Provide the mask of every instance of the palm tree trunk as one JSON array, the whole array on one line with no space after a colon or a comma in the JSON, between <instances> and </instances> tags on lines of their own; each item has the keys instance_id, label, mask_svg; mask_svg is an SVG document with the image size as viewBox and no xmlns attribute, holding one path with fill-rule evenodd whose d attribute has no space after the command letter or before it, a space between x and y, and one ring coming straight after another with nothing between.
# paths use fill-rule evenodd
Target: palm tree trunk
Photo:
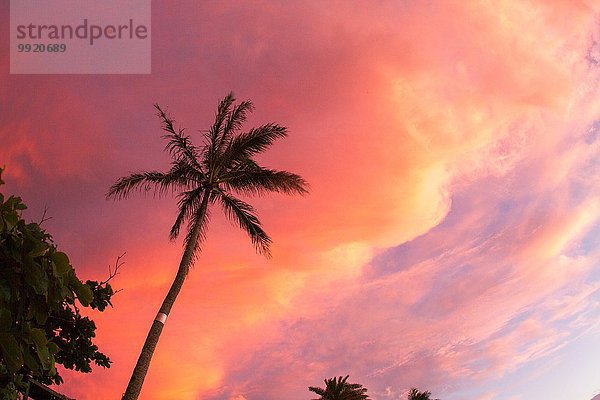
<instances>
[{"instance_id":1,"label":"palm tree trunk","mask_svg":"<svg viewBox=\"0 0 600 400\"><path fill-rule=\"evenodd\" d=\"M193 255L205 218L208 202L210 195L210 191L206 189L199 211L200 217L196 224L193 226L190 239L187 244L182 257L177 274L167 294L151 327L146 339L122 400L137 400L138 398L154 352L166 320L185 280L192 262Z\"/></svg>"}]
</instances>

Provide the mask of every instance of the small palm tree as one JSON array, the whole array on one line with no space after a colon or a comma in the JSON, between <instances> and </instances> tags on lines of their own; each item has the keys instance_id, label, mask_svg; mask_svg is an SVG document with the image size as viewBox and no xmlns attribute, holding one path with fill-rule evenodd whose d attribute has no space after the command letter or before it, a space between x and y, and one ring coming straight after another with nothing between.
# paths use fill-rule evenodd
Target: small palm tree
<instances>
[{"instance_id":1,"label":"small palm tree","mask_svg":"<svg viewBox=\"0 0 600 400\"><path fill-rule=\"evenodd\" d=\"M363 388L361 384L355 384L347 383L348 375L344 377L325 379L324 381L326 386L325 388L313 387L309 387L309 390L319 395L321 398L313 400L369 400L369 397L366 393L368 389Z\"/></svg>"},{"instance_id":2,"label":"small palm tree","mask_svg":"<svg viewBox=\"0 0 600 400\"><path fill-rule=\"evenodd\" d=\"M439 400L437 399L430 399L431 393L430 391L420 392L415 388L413 388L409 391L408 395L407 400Z\"/></svg>"},{"instance_id":3,"label":"small palm tree","mask_svg":"<svg viewBox=\"0 0 600 400\"><path fill-rule=\"evenodd\" d=\"M206 234L211 206L217 203L221 205L227 217L248 233L257 251L268 257L271 240L262 227L253 207L235 196L239 194L249 196L277 192L288 194L307 194L308 184L299 176L292 173L264 168L254 160L255 156L269 148L276 140L287 136L287 128L271 123L240 133L241 128L253 106L249 100L235 105L235 97L230 93L219 103L214 124L204 134L204 144L197 147L183 129L175 129L173 120L159 105L155 105L167 142L166 148L172 159L170 168L167 172L149 171L136 173L119 179L108 191L107 197L113 199L127 198L133 191L148 191L152 189L157 196L178 192L178 214L170 231L170 240L176 239L185 223L186 229L183 255L175 278L151 327L123 398L127 400L137 399L164 324L179 293L191 266L197 257Z\"/></svg>"}]
</instances>

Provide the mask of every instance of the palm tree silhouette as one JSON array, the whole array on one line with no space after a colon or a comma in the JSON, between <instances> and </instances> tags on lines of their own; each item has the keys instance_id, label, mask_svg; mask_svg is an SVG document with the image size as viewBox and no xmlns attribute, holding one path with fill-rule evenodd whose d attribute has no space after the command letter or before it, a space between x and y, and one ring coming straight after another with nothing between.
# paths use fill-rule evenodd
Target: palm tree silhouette
<instances>
[{"instance_id":1,"label":"palm tree silhouette","mask_svg":"<svg viewBox=\"0 0 600 400\"><path fill-rule=\"evenodd\" d=\"M214 124L204 134L204 145L195 146L183 129L175 129L173 120L159 105L155 104L167 142L166 149L172 158L171 167L167 172L151 171L139 172L119 179L108 191L107 199L126 199L133 191L148 191L154 188L154 193L159 196L177 192L178 214L170 231L170 240L176 239L185 223L186 229L183 255L175 278L151 327L123 398L129 400L137 399L164 324L181 289L190 268L197 257L206 234L210 209L216 202L221 205L227 217L248 233L258 253L269 257L271 240L262 227L253 207L233 195L236 194L250 196L276 192L288 194L307 194L308 185L305 180L296 174L264 168L254 160L255 156L269 148L276 139L287 137L287 129L274 123L266 124L241 133L241 128L253 106L249 100L234 105L235 97L230 93L219 103Z\"/></svg>"},{"instance_id":2,"label":"palm tree silhouette","mask_svg":"<svg viewBox=\"0 0 600 400\"><path fill-rule=\"evenodd\" d=\"M321 398L313 400L369 400L369 397L366 393L368 389L363 388L361 384L355 384L347 383L348 375L343 378L341 376L338 378L325 379L324 381L326 385L325 389L317 387L309 387L309 390L319 395Z\"/></svg>"},{"instance_id":3,"label":"palm tree silhouette","mask_svg":"<svg viewBox=\"0 0 600 400\"><path fill-rule=\"evenodd\" d=\"M409 391L408 395L407 400L439 400L437 399L430 399L431 393L430 391L420 392L415 388L413 388Z\"/></svg>"}]
</instances>

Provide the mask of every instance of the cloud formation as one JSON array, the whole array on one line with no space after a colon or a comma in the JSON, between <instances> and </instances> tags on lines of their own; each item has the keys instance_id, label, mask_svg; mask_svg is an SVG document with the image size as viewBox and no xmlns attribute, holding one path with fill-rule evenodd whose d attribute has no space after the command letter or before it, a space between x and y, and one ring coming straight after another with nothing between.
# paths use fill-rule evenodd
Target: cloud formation
<instances>
[{"instance_id":1,"label":"cloud formation","mask_svg":"<svg viewBox=\"0 0 600 400\"><path fill-rule=\"evenodd\" d=\"M6 181L30 203L32 216L47 203L54 216L49 228L86 276L99 276L116 255L127 250L127 266L117 283L122 287L113 310L96 317L99 343L114 359L114 367L85 376L70 374L64 392L81 399L115 398L124 388L150 323L175 271L180 248L167 242L166 235L175 212L173 201L137 198L116 204L103 201L104 191L115 179L137 169L163 169L167 162L150 104L156 101L170 108L178 123L192 131L208 126L217 99L233 88L240 98L252 98L257 110L249 124L274 120L290 126L291 135L264 157L266 164L300 173L312 184L309 198L274 197L255 201L263 221L275 241L273 261L256 257L246 238L223 220L215 217L201 257L175 307L160 342L142 396L148 399L195 398L219 400L307 399L306 387L330 376L349 373L379 399L398 399L411 385L431 389L442 397L459 399L467 384L482 388L504 374L555 355L577 336L598 328L597 224L600 216L598 170L600 103L598 99L598 6L591 1L403 2L376 5L310 2L200 3L189 1L176 8L154 2L152 76L5 76L0 94L7 121L0 129L0 157L8 166ZM486 398L506 399L496 386Z\"/></svg>"}]
</instances>

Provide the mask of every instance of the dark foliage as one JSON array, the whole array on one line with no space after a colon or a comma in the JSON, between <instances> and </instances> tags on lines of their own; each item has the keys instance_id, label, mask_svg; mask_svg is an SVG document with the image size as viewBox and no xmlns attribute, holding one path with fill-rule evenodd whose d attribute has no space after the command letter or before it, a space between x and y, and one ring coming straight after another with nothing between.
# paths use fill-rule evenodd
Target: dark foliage
<instances>
[{"instance_id":1,"label":"dark foliage","mask_svg":"<svg viewBox=\"0 0 600 400\"><path fill-rule=\"evenodd\" d=\"M366 393L368 389L363 388L361 384L353 384L347 382L349 375L343 377L341 376L337 378L325 379L325 388L315 387L309 387L309 391L313 392L320 396L319 398L313 400L369 400L369 397Z\"/></svg>"},{"instance_id":2,"label":"dark foliage","mask_svg":"<svg viewBox=\"0 0 600 400\"><path fill-rule=\"evenodd\" d=\"M412 388L408 394L407 400L440 400L438 399L430 399L431 393L432 392L428 391L421 392L415 388Z\"/></svg>"},{"instance_id":3,"label":"dark foliage","mask_svg":"<svg viewBox=\"0 0 600 400\"><path fill-rule=\"evenodd\" d=\"M93 343L96 327L93 321L79 314L79 306L94 308L102 311L109 305L113 290L107 280L103 282L89 281L83 283L77 276L66 254L59 251L51 236L37 223L26 223L21 217L21 211L27 208L19 197L11 196L6 199L0 192L0 398L16 398L17 392L30 376L45 384L60 384L63 380L56 370L55 363L82 372L91 372L91 363L108 368L111 362Z\"/></svg>"}]
</instances>

